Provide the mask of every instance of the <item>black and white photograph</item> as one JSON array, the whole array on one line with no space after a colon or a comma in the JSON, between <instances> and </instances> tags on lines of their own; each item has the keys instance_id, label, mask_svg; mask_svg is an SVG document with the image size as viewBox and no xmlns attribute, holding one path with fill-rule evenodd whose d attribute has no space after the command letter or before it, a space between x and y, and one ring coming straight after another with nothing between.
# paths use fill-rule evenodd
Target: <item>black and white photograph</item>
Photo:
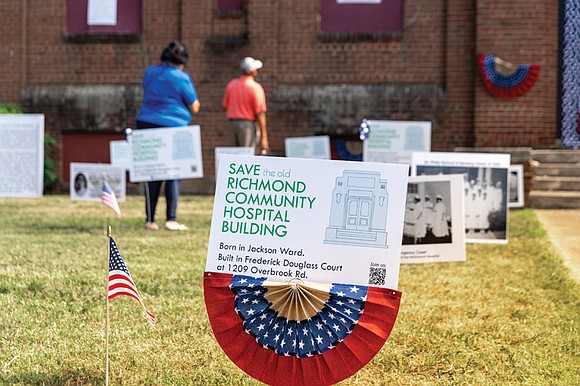
<instances>
[{"instance_id":1,"label":"black and white photograph","mask_svg":"<svg viewBox=\"0 0 580 386\"><path fill-rule=\"evenodd\" d=\"M437 175L435 176L426 176L410 177L408 184L406 202L402 244L402 262L415 263L465 260L464 207L462 189L462 175Z\"/></svg>"},{"instance_id":2,"label":"black and white photograph","mask_svg":"<svg viewBox=\"0 0 580 386\"><path fill-rule=\"evenodd\" d=\"M451 228L451 220L450 187L448 182L410 182L408 186L403 235L403 245L412 244L450 243L452 241Z\"/></svg>"},{"instance_id":3,"label":"black and white photograph","mask_svg":"<svg viewBox=\"0 0 580 386\"><path fill-rule=\"evenodd\" d=\"M414 153L414 157L418 154L430 154L429 158L413 158L412 174L417 176L426 175L438 175L459 174L463 176L463 188L465 207L465 226L466 242L483 243L507 243L508 183L509 155L501 154L455 153Z\"/></svg>"},{"instance_id":4,"label":"black and white photograph","mask_svg":"<svg viewBox=\"0 0 580 386\"><path fill-rule=\"evenodd\" d=\"M509 166L509 193L508 208L519 208L524 207L525 203L524 196L524 166L521 164L517 164Z\"/></svg>"}]
</instances>

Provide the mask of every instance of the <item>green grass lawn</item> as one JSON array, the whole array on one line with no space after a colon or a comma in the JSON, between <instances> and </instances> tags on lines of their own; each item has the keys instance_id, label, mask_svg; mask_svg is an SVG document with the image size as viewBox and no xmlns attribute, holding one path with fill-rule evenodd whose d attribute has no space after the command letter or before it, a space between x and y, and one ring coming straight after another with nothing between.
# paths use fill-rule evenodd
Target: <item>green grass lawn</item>
<instances>
[{"instance_id":1,"label":"green grass lawn","mask_svg":"<svg viewBox=\"0 0 580 386\"><path fill-rule=\"evenodd\" d=\"M0 199L0 385L103 385L105 381L105 316L107 269L107 225L112 225L113 235L148 308L157 318L158 332L151 330L138 303L126 296L110 301L110 385L258 385L228 360L213 336L205 310L202 286L213 201L212 197L182 196L178 219L191 227L191 232L144 232L144 199L130 196L121 206L123 220L117 220L111 210L96 202L71 201L67 196L47 196L41 199ZM580 291L549 242L532 210L510 211L509 245L468 244L466 262L402 266L398 289L403 292L400 312L392 333L384 347L366 367L340 384L354 385L580 385ZM166 204L162 200L158 211L162 219Z\"/></svg>"}]
</instances>

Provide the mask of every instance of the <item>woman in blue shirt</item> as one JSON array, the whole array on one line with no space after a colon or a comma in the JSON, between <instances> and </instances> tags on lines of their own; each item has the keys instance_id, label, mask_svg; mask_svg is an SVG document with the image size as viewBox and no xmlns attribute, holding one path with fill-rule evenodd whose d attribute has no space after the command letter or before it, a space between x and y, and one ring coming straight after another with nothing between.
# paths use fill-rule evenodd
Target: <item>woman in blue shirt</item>
<instances>
[{"instance_id":1,"label":"woman in blue shirt","mask_svg":"<svg viewBox=\"0 0 580 386\"><path fill-rule=\"evenodd\" d=\"M194 84L191 78L184 70L189 56L186 47L174 40L163 51L161 55L161 63L147 68L143 78L144 98L136 122L136 129L188 126L193 115L199 112L200 104ZM180 188L180 180L166 180L165 185L165 193L167 204L165 229L172 230L188 230L188 227L175 221ZM145 192L147 221L144 227L148 230L157 230L158 226L155 221L155 212L163 181L151 181L146 184Z\"/></svg>"}]
</instances>

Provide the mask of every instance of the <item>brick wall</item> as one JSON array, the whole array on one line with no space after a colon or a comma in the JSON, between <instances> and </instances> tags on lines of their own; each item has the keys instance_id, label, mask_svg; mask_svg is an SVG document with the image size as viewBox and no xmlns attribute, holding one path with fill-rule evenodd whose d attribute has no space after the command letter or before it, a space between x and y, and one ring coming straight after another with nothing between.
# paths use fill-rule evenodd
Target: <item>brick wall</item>
<instances>
[{"instance_id":1,"label":"brick wall","mask_svg":"<svg viewBox=\"0 0 580 386\"><path fill-rule=\"evenodd\" d=\"M433 123L432 150L449 151L456 147L489 146L517 146L550 147L555 144L557 97L558 8L552 0L478 0L404 0L403 32L400 36L363 39L356 35L330 39L319 34L320 1L311 0L246 0L246 13L219 13L216 0L151 0L143 3L143 34L138 39L71 39L65 36L66 2L54 0L32 0L16 5L7 0L0 0L0 64L0 101L20 104L27 111L45 113L46 129L58 138L63 129L120 131L133 123L141 100L141 77L146 66L157 63L162 49L172 39L180 39L190 49L190 60L186 68L194 80L200 96L201 112L192 123L201 125L205 178L185 181L183 187L185 193L212 193L214 184L214 148L225 144L225 115L221 108L221 100L226 83L239 74L238 65L243 56L255 56L266 63L258 78L267 93L269 137L274 154L283 155L285 137L327 133L336 137L352 138L363 118L429 120ZM476 55L480 52L492 54L515 64L534 63L541 65L540 76L535 86L522 97L506 100L495 98L485 90L476 66Z\"/></svg>"},{"instance_id":2,"label":"brick wall","mask_svg":"<svg viewBox=\"0 0 580 386\"><path fill-rule=\"evenodd\" d=\"M507 2L499 1L486 0L477 2L477 35L475 46L478 53L492 54L514 64L531 63L540 65L540 75L535 85L524 95L511 99L502 99L491 96L485 89L480 79L476 82L475 95L475 119L474 123L475 139L474 146L530 146L536 148L552 147L557 143L555 138L557 119L556 103L557 99L558 27L558 4L551 0L536 0L532 1L516 0Z\"/></svg>"}]
</instances>

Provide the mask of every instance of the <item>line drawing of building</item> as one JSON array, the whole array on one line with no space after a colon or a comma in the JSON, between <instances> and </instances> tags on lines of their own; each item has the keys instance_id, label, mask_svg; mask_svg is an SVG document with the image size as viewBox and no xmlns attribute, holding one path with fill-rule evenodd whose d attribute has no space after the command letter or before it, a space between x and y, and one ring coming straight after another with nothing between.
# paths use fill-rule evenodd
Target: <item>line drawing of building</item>
<instances>
[{"instance_id":1,"label":"line drawing of building","mask_svg":"<svg viewBox=\"0 0 580 386\"><path fill-rule=\"evenodd\" d=\"M386 228L388 208L388 202L387 179L381 179L380 172L370 171L364 171L344 170L342 176L337 177L333 191L329 225L326 230L324 243L361 246L381 248L388 248L387 241L388 232Z\"/></svg>"}]
</instances>

